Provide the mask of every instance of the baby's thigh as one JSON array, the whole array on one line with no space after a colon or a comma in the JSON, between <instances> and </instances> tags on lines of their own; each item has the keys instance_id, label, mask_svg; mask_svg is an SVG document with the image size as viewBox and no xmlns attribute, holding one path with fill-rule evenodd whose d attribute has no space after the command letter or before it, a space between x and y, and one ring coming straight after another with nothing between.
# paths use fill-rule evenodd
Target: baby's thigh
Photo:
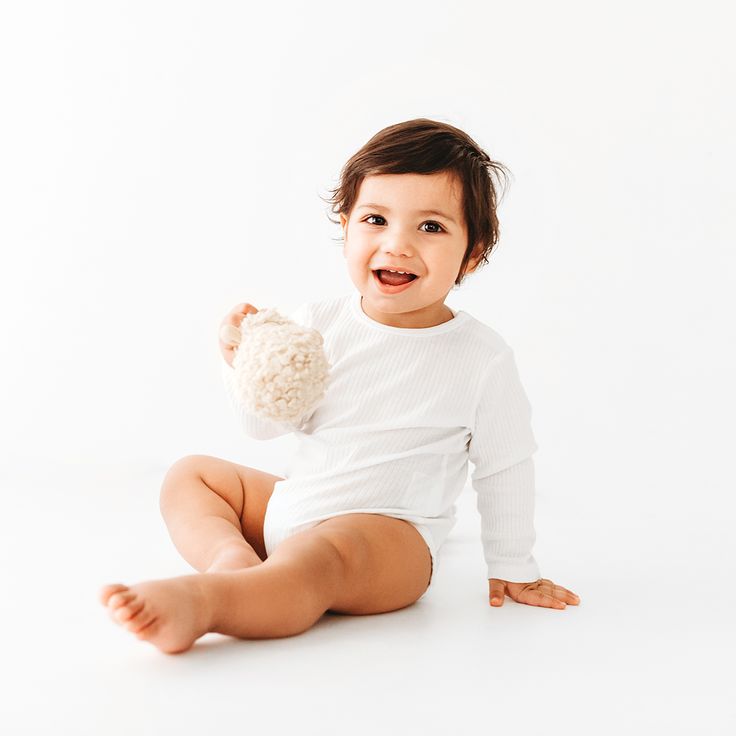
<instances>
[{"instance_id":1,"label":"baby's thigh","mask_svg":"<svg viewBox=\"0 0 736 736\"><path fill-rule=\"evenodd\" d=\"M335 612L353 614L373 614L391 611L411 605L427 591L432 569L432 558L428 545L418 530L407 521L379 514L365 513L355 513L336 516L323 521L307 533L325 537L338 549L345 563L345 574L338 596L329 609Z\"/></svg>"},{"instance_id":2,"label":"baby's thigh","mask_svg":"<svg viewBox=\"0 0 736 736\"><path fill-rule=\"evenodd\" d=\"M266 510L276 482L284 479L279 476L212 456L204 455L189 455L176 462L169 472L168 482L176 482L176 475L180 473L185 475L198 477L211 491L228 503L239 520L243 536L264 561L267 556L263 536L263 526Z\"/></svg>"}]
</instances>

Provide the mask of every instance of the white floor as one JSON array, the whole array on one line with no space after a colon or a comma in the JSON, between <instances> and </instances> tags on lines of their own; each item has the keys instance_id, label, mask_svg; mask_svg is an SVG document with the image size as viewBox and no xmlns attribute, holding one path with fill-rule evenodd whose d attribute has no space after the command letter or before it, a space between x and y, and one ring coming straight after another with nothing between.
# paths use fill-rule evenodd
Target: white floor
<instances>
[{"instance_id":1,"label":"white floor","mask_svg":"<svg viewBox=\"0 0 736 736\"><path fill-rule=\"evenodd\" d=\"M698 562L678 551L686 519L664 519L656 539L644 533L646 519L634 522L624 512L583 513L544 496L538 500L536 555L544 575L580 594L581 606L558 610L519 605L507 598L502 609L490 609L472 489L461 495L458 522L443 550L435 587L415 605L393 613L360 617L328 615L307 633L289 639L246 641L208 633L185 655L165 655L113 623L97 600L97 589L105 582L127 582L194 573L172 546L157 508L162 469L63 469L42 465L2 474L4 509L0 530L3 582L1 605L3 694L0 712L2 734L134 734L255 733L276 734L428 734L512 733L521 734L734 734L734 602L733 560L721 558L729 543L705 523L687 536L712 563L704 575Z\"/></svg>"}]
</instances>

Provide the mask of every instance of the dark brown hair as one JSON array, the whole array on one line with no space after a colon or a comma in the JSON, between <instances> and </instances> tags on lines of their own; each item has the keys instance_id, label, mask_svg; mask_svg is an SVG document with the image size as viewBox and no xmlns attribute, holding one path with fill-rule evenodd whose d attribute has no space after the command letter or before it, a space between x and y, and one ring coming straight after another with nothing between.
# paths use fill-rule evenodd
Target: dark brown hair
<instances>
[{"instance_id":1,"label":"dark brown hair","mask_svg":"<svg viewBox=\"0 0 736 736\"><path fill-rule=\"evenodd\" d=\"M474 245L481 243L474 255L484 263L498 241L500 228L496 211L498 202L497 193L492 176L501 174L506 182L507 168L493 160L463 131L449 124L424 118L418 118L389 126L378 132L346 162L342 169L338 187L329 191L333 194L329 201L332 213L349 217L355 202L359 188L364 178L371 175L408 173L431 174L446 171L456 175L462 186L462 207L468 232L468 242L455 285L459 285L465 277L464 271L472 257ZM339 225L339 220L335 221L327 215L331 222Z\"/></svg>"}]
</instances>

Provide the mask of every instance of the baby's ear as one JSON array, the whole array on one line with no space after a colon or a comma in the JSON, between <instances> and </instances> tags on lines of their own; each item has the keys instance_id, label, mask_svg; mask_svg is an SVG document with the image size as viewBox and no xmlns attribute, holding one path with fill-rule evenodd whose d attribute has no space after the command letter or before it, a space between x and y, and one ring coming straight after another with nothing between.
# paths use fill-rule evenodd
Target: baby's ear
<instances>
[{"instance_id":1,"label":"baby's ear","mask_svg":"<svg viewBox=\"0 0 736 736\"><path fill-rule=\"evenodd\" d=\"M475 270L481 261L484 250L483 242L479 242L476 246L468 262L467 267L465 272L470 273Z\"/></svg>"}]
</instances>

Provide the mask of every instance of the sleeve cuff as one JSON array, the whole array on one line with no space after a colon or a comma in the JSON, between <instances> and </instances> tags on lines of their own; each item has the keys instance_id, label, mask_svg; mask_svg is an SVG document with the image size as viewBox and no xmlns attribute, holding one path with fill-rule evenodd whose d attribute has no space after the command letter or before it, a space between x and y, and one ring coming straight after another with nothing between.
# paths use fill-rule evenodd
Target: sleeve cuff
<instances>
[{"instance_id":1,"label":"sleeve cuff","mask_svg":"<svg viewBox=\"0 0 736 736\"><path fill-rule=\"evenodd\" d=\"M488 579L495 578L511 582L517 582L522 583L533 582L541 578L541 574L537 563L533 556L531 556L525 560L519 561L501 561L488 563L487 574Z\"/></svg>"}]
</instances>

